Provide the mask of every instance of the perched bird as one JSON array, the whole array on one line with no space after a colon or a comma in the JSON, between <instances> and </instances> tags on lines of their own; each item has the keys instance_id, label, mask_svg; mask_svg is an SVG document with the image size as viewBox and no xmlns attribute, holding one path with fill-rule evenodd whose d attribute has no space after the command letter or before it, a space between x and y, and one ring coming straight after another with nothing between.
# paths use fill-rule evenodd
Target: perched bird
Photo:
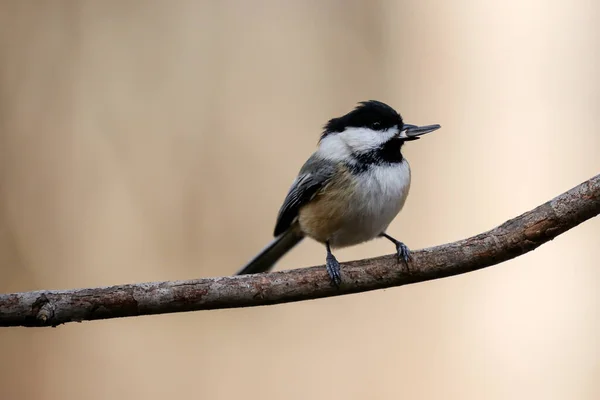
<instances>
[{"instance_id":1,"label":"perched bird","mask_svg":"<svg viewBox=\"0 0 600 400\"><path fill-rule=\"evenodd\" d=\"M372 100L359 103L355 109L343 116L329 120L325 126L320 138L317 149L304 164L289 190L278 215L274 231L275 239L237 273L251 274L269 271L279 259L307 236L325 245L326 249L326 268L333 284L337 286L341 284L340 264L332 253L332 249L355 245L381 236L395 244L399 262L404 261L407 267L411 257L407 245L386 234L386 229L405 204L411 181L410 166L400 151L405 142L416 140L422 135L439 129L440 125L417 126L404 123L401 115L388 105L378 101Z\"/></svg>"}]
</instances>

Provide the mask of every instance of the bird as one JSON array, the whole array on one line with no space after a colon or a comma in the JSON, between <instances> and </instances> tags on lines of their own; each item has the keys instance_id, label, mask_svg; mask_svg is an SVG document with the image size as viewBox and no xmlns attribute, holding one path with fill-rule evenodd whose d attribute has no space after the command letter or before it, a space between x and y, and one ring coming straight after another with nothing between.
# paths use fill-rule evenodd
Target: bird
<instances>
[{"instance_id":1,"label":"bird","mask_svg":"<svg viewBox=\"0 0 600 400\"><path fill-rule=\"evenodd\" d=\"M324 126L316 149L303 165L290 187L277 216L273 234L274 238L265 248L238 271L236 275L256 274L271 270L276 262L306 237L311 238L324 245L326 251L325 266L332 284L337 287L341 286L342 278L340 264L333 253L334 249L352 246L378 238L385 238L395 245L398 262L405 264L408 270L411 259L411 252L405 244L386 233L387 228L403 207L408 196L411 183L411 172L409 164L401 152L405 143L419 139L423 135L439 129L439 124L419 126L404 123L402 116L389 105L377 100L360 101L348 114L328 120Z\"/></svg>"}]
</instances>

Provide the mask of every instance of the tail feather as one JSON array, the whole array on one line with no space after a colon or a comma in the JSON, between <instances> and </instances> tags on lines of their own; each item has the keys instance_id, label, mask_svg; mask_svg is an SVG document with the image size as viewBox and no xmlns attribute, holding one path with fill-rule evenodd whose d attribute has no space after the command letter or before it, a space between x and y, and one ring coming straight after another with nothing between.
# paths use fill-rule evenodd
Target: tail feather
<instances>
[{"instance_id":1,"label":"tail feather","mask_svg":"<svg viewBox=\"0 0 600 400\"><path fill-rule=\"evenodd\" d=\"M304 235L299 230L292 227L277 237L270 243L257 255L244 266L236 275L253 274L269 271L281 257L282 257L303 239Z\"/></svg>"}]
</instances>

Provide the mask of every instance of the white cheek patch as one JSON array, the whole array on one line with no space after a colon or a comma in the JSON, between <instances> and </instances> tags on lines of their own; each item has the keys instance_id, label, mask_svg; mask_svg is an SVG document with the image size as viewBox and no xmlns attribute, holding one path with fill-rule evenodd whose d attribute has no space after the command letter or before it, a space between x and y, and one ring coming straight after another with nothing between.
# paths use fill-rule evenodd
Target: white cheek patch
<instances>
[{"instance_id":1,"label":"white cheek patch","mask_svg":"<svg viewBox=\"0 0 600 400\"><path fill-rule=\"evenodd\" d=\"M317 153L321 158L326 159L333 161L343 161L348 160L351 156L351 150L345 142L341 139L340 134L330 134L321 140L318 148Z\"/></svg>"},{"instance_id":2,"label":"white cheek patch","mask_svg":"<svg viewBox=\"0 0 600 400\"><path fill-rule=\"evenodd\" d=\"M357 153L370 151L379 147L398 134L398 127L393 127L386 130L378 131L366 128L353 128L349 128L338 134L340 137L353 152Z\"/></svg>"},{"instance_id":3,"label":"white cheek patch","mask_svg":"<svg viewBox=\"0 0 600 400\"><path fill-rule=\"evenodd\" d=\"M321 140L317 152L320 157L334 161L348 161L354 154L366 152L376 149L397 135L399 131L397 127L393 127L386 130L377 131L367 128L361 128L351 127L345 129L343 132L330 134Z\"/></svg>"}]
</instances>

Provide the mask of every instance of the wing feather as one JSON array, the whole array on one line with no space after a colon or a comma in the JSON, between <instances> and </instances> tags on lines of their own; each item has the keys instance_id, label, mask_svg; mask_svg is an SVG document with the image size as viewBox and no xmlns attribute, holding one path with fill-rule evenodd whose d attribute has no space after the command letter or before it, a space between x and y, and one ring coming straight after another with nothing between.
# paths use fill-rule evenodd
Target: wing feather
<instances>
[{"instance_id":1,"label":"wing feather","mask_svg":"<svg viewBox=\"0 0 600 400\"><path fill-rule=\"evenodd\" d=\"M278 214L277 220L274 232L275 237L286 231L294 222L298 216L300 208L306 204L328 183L335 172L335 164L329 161L317 158L313 155L305 164L302 168L299 174L292 184Z\"/></svg>"}]
</instances>

